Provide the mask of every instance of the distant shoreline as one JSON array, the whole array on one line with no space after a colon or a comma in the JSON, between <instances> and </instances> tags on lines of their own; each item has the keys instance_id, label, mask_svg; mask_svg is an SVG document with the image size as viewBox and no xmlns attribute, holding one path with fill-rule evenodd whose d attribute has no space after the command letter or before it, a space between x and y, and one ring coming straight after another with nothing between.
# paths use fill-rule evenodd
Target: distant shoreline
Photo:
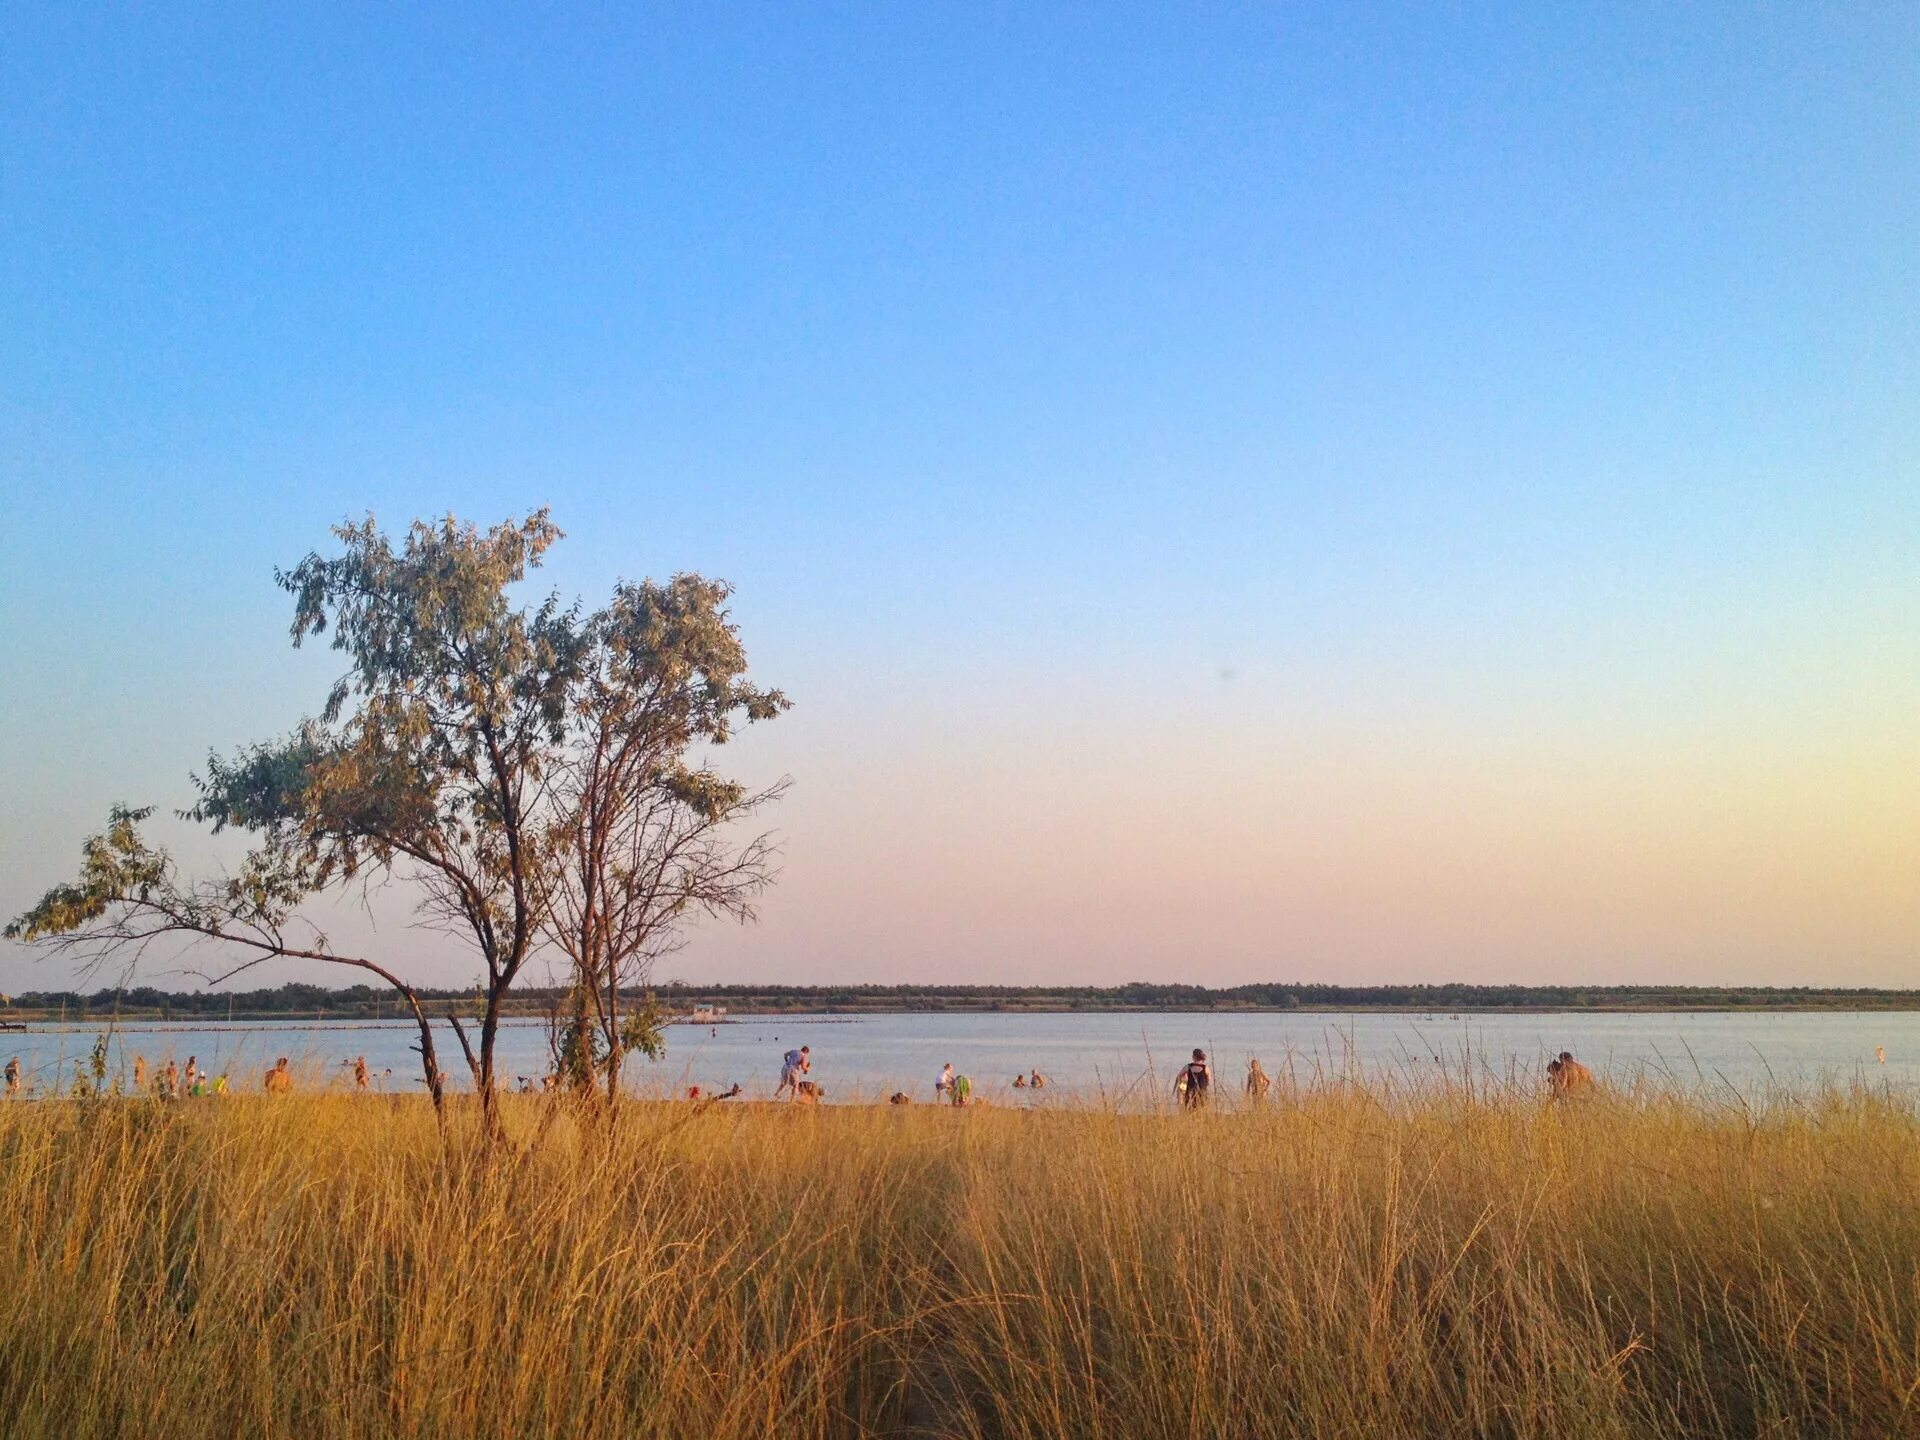
<instances>
[{"instance_id":1,"label":"distant shoreline","mask_svg":"<svg viewBox=\"0 0 1920 1440\"><path fill-rule=\"evenodd\" d=\"M1506 1015L1605 1014L1920 1014L1920 997L1858 1003L1812 1002L1660 1004L1640 1003L1462 1005L1447 1007L1387 1004L1361 1005L1145 1005L949 1004L930 1006L733 1007L717 1021L673 1013L665 1018L667 1025L701 1027L788 1018L843 1022L909 1015L1263 1015L1337 1016L1390 1015L1444 1020ZM85 1010L76 1012L14 1012L0 1034L68 1030L89 1032L113 1024L209 1032L231 1027L270 1024L287 1029L320 1028L342 1025L413 1029L411 1017L347 1011L248 1011L187 1013L125 1010L114 1012ZM501 1022L518 1026L547 1022L546 1012L514 1007L504 1011ZM479 1019L478 1009L454 1008L462 1022ZM450 1009L441 1006L428 1018L445 1024Z\"/></svg>"},{"instance_id":2,"label":"distant shoreline","mask_svg":"<svg viewBox=\"0 0 1920 1440\"><path fill-rule=\"evenodd\" d=\"M1351 985L1280 981L1222 987L1137 981L1114 986L909 984L769 985L669 983L625 993L626 1006L644 1005L650 997L670 1019L694 1023L694 1012L719 1011L721 1021L803 1015L850 1018L915 1014L1389 1014L1431 1016L1494 1014L1920 1012L1920 990L1819 987L1640 985L1488 985L1466 984ZM0 1022L94 1026L114 1020L202 1025L226 1022L412 1021L395 991L363 985L339 988L294 982L276 988L241 991L174 991L143 985L81 993L54 991L28 992L0 1001ZM544 1020L571 1012L571 992L563 988L530 987L512 992L502 1008L503 1020ZM477 1018L481 1009L474 988L421 988L414 993L432 1018Z\"/></svg>"}]
</instances>

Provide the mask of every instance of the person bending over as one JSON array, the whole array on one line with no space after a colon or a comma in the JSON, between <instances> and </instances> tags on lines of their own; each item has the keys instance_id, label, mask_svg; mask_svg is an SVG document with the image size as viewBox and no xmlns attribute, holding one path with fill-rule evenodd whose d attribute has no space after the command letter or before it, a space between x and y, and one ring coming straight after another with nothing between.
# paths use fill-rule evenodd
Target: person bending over
<instances>
[{"instance_id":1,"label":"person bending over","mask_svg":"<svg viewBox=\"0 0 1920 1440\"><path fill-rule=\"evenodd\" d=\"M799 1049L787 1051L783 1059L780 1080L773 1097L778 1100L784 1093L789 1100L798 1099L798 1085L811 1069L810 1047L803 1045Z\"/></svg>"}]
</instances>

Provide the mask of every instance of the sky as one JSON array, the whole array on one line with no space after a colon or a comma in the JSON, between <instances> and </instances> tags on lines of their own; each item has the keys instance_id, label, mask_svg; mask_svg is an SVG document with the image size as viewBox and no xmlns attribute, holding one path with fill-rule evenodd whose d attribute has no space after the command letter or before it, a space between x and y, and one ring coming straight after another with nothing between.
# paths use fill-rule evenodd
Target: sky
<instances>
[{"instance_id":1,"label":"sky","mask_svg":"<svg viewBox=\"0 0 1920 1440\"><path fill-rule=\"evenodd\" d=\"M1104 983L1134 979L1906 985L1920 983L1920 18L1915 6L1152 6L88 7L17 0L0 19L0 909L12 915L64 877L113 802L182 807L205 755L278 734L321 705L339 658L288 644L289 602L272 581L349 517L502 519L547 505L567 534L535 587L595 600L618 579L696 570L729 579L755 674L795 706L724 753L740 775L794 782L778 813L783 873L754 927L701 929L667 969L692 980ZM478 963L389 909L330 921L427 982L465 983ZM63 962L0 946L0 989L69 984ZM232 853L170 820L159 831L190 870L230 864Z\"/></svg>"}]
</instances>

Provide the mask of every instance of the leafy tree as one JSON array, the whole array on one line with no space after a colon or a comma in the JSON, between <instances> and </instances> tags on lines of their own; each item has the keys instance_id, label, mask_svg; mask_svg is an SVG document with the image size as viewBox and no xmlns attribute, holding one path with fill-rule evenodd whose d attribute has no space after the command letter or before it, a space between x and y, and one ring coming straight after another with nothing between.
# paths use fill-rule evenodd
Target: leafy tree
<instances>
[{"instance_id":1,"label":"leafy tree","mask_svg":"<svg viewBox=\"0 0 1920 1440\"><path fill-rule=\"evenodd\" d=\"M578 1084L600 1074L609 1103L616 1098L624 1055L635 1048L651 1054L659 1042L654 1007L623 1014L620 992L649 982L654 962L680 945L686 919L698 915L751 919L753 901L771 880L773 851L764 834L736 844L730 828L779 797L785 782L755 791L689 758L694 748L723 745L738 723L774 718L788 706L785 696L747 683L745 651L726 611L727 585L683 574L664 585L649 582L619 586L611 603L584 624L565 744L551 769L552 812L544 843L551 859L543 931L572 962L577 981L570 1076ZM598 1038L586 1043L589 1015Z\"/></svg>"},{"instance_id":2,"label":"leafy tree","mask_svg":"<svg viewBox=\"0 0 1920 1440\"><path fill-rule=\"evenodd\" d=\"M587 618L552 597L524 609L508 596L561 535L545 511L482 531L449 517L436 525L415 522L397 547L370 519L336 529L343 553L308 558L275 578L295 599L294 644L326 633L348 664L320 714L283 739L210 760L187 818L248 832L256 843L236 878L187 885L138 832L147 811L116 810L106 833L89 842L80 882L52 890L7 933L113 952L175 932L197 935L252 951L229 975L284 955L358 966L388 980L413 1007L430 1088L438 1102L442 1083L419 993L375 961L337 955L310 926L296 939L300 904L314 894L361 881L399 881L412 896L419 921L465 938L484 965L478 1053L454 1021L490 1123L497 1093L496 1044L504 1001L543 939L575 959L579 989L605 998L605 1065L646 1037L620 1018L618 985L659 952L680 921L696 911L745 917L748 899L768 879L764 839L730 852L718 829L778 793L749 794L688 760L692 747L724 742L736 720L770 717L786 702L743 682L744 656L724 610L727 587L686 575L665 586L621 586L608 608Z\"/></svg>"},{"instance_id":3,"label":"leafy tree","mask_svg":"<svg viewBox=\"0 0 1920 1440\"><path fill-rule=\"evenodd\" d=\"M332 558L313 554L277 579L295 597L294 642L327 633L349 663L318 720L305 723L289 740L254 747L229 762L212 758L193 817L252 831L275 862L317 889L372 871L409 884L421 922L471 941L485 970L479 1052L467 1057L489 1118L495 1096L495 1048L503 998L520 975L534 946L543 885L537 811L552 749L561 739L579 642L575 617L550 596L531 610L514 608L507 593L561 535L544 510L483 532L449 517L435 526L416 521L397 550L371 519L336 529L345 552Z\"/></svg>"}]
</instances>

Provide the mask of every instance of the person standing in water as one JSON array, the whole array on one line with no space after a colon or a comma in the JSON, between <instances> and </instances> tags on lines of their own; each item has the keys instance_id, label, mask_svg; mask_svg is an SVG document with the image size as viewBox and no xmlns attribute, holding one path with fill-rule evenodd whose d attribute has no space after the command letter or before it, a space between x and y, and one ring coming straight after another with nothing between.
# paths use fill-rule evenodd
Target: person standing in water
<instances>
[{"instance_id":1,"label":"person standing in water","mask_svg":"<svg viewBox=\"0 0 1920 1440\"><path fill-rule=\"evenodd\" d=\"M798 1098L798 1082L811 1070L810 1047L804 1045L795 1050L789 1050L783 1057L780 1079L774 1095L776 1100L785 1092L790 1100Z\"/></svg>"},{"instance_id":2,"label":"person standing in water","mask_svg":"<svg viewBox=\"0 0 1920 1440\"><path fill-rule=\"evenodd\" d=\"M147 1063L142 1055L137 1054L134 1058L133 1077L134 1092L143 1094L147 1092L149 1087L149 1076Z\"/></svg>"},{"instance_id":3,"label":"person standing in water","mask_svg":"<svg viewBox=\"0 0 1920 1440\"><path fill-rule=\"evenodd\" d=\"M1556 1098L1572 1098L1593 1093L1594 1081L1591 1071L1568 1052L1563 1052L1547 1066L1551 1094Z\"/></svg>"},{"instance_id":4,"label":"person standing in water","mask_svg":"<svg viewBox=\"0 0 1920 1440\"><path fill-rule=\"evenodd\" d=\"M1271 1080L1256 1057L1250 1057L1245 1087L1247 1096L1255 1102L1265 1101L1271 1087Z\"/></svg>"},{"instance_id":5,"label":"person standing in water","mask_svg":"<svg viewBox=\"0 0 1920 1440\"><path fill-rule=\"evenodd\" d=\"M266 1072L262 1086L268 1094L289 1093L292 1085L289 1062L286 1057L280 1057L274 1066Z\"/></svg>"},{"instance_id":6,"label":"person standing in water","mask_svg":"<svg viewBox=\"0 0 1920 1440\"><path fill-rule=\"evenodd\" d=\"M955 1072L953 1064L949 1061L943 1068L936 1080L936 1103L950 1099L954 1080Z\"/></svg>"},{"instance_id":7,"label":"person standing in water","mask_svg":"<svg viewBox=\"0 0 1920 1440\"><path fill-rule=\"evenodd\" d=\"M353 1072L356 1089L363 1093L369 1089L369 1071L364 1055L360 1055L353 1061Z\"/></svg>"},{"instance_id":8,"label":"person standing in water","mask_svg":"<svg viewBox=\"0 0 1920 1440\"><path fill-rule=\"evenodd\" d=\"M9 1097L18 1095L20 1088L20 1078L21 1070L19 1058L15 1056L10 1059L4 1069L5 1087L5 1092Z\"/></svg>"},{"instance_id":9,"label":"person standing in water","mask_svg":"<svg viewBox=\"0 0 1920 1440\"><path fill-rule=\"evenodd\" d=\"M1205 1105L1212 1082L1211 1070L1203 1049L1195 1048L1192 1052L1192 1059L1179 1073L1175 1082L1175 1092L1182 1105L1189 1109L1198 1109Z\"/></svg>"}]
</instances>

